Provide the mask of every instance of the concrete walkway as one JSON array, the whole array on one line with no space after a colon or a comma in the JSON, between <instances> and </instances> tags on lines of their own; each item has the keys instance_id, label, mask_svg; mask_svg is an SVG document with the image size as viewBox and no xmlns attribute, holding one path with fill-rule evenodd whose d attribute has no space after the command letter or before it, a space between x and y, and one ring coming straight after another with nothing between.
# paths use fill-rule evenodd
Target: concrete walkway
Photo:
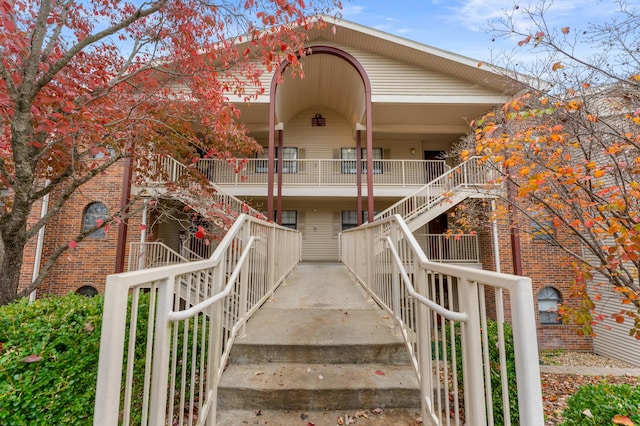
<instances>
[{"instance_id":1,"label":"concrete walkway","mask_svg":"<svg viewBox=\"0 0 640 426\"><path fill-rule=\"evenodd\" d=\"M543 365L539 366L542 374L566 374L575 375L598 376L629 376L640 377L640 368L624 368L602 367L580 366Z\"/></svg>"}]
</instances>

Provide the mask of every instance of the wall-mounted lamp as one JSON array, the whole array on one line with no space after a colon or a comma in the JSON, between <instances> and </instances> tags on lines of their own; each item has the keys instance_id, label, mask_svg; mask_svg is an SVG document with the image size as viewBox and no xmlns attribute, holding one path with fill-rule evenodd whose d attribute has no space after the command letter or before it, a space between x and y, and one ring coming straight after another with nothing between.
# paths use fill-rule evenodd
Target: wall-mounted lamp
<instances>
[{"instance_id":1,"label":"wall-mounted lamp","mask_svg":"<svg viewBox=\"0 0 640 426\"><path fill-rule=\"evenodd\" d=\"M410 154L413 155L417 154L416 153L416 149L415 148L411 148L410 150Z\"/></svg>"},{"instance_id":2,"label":"wall-mounted lamp","mask_svg":"<svg viewBox=\"0 0 640 426\"><path fill-rule=\"evenodd\" d=\"M322 127L326 126L326 118L324 118L320 113L316 113L314 117L312 117L311 122L312 127Z\"/></svg>"}]
</instances>

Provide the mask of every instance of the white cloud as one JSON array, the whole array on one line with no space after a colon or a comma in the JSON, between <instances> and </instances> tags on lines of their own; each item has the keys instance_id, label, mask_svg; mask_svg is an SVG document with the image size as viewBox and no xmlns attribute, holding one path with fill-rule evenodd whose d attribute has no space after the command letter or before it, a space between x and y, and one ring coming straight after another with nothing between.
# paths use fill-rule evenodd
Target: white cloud
<instances>
[{"instance_id":1,"label":"white cloud","mask_svg":"<svg viewBox=\"0 0 640 426\"><path fill-rule=\"evenodd\" d=\"M360 5L344 4L342 9L341 11L342 17L348 20L353 20L353 17L359 16L366 8L365 6Z\"/></svg>"},{"instance_id":2,"label":"white cloud","mask_svg":"<svg viewBox=\"0 0 640 426\"><path fill-rule=\"evenodd\" d=\"M450 19L461 24L468 29L475 31L488 29L490 23L505 17L505 11L513 12L517 4L518 8L513 15L517 28L526 33L529 26L529 19L525 15L524 10L536 12L544 6L546 23L551 27L585 25L590 21L600 21L615 10L614 2L610 0L582 0L578 2L571 0L514 1L506 0L463 0L454 3L448 7L451 11Z\"/></svg>"}]
</instances>

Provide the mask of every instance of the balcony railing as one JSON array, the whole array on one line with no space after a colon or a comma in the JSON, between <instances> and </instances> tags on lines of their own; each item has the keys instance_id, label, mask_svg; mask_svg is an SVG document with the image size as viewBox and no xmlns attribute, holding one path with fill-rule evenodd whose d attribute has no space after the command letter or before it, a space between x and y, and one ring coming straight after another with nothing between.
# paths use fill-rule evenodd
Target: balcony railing
<instances>
[{"instance_id":1,"label":"balcony railing","mask_svg":"<svg viewBox=\"0 0 640 426\"><path fill-rule=\"evenodd\" d=\"M480 252L477 235L466 234L462 235L428 234L424 234L414 233L416 240L424 252L431 261L447 263L480 263Z\"/></svg>"},{"instance_id":2,"label":"balcony railing","mask_svg":"<svg viewBox=\"0 0 640 426\"><path fill-rule=\"evenodd\" d=\"M282 177L284 185L313 186L354 186L357 182L357 160L323 159L282 160ZM443 160L377 160L373 160L373 184L381 186L410 186L423 185L446 172L449 168ZM246 159L222 160L204 159L199 161L198 168L209 180L219 185L266 185L268 177L268 161L264 159ZM367 162L362 159L362 183L367 184Z\"/></svg>"}]
</instances>

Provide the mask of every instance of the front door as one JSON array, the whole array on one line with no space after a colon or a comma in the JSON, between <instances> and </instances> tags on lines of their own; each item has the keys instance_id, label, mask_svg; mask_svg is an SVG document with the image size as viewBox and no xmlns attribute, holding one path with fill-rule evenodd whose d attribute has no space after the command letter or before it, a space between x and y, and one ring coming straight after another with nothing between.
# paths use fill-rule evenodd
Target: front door
<instances>
[{"instance_id":1,"label":"front door","mask_svg":"<svg viewBox=\"0 0 640 426\"><path fill-rule=\"evenodd\" d=\"M436 151L424 150L424 160L426 160L425 170L426 174L425 178L427 183L430 182L443 174L445 170L444 163L445 153L442 151ZM432 161L437 160L439 161Z\"/></svg>"}]
</instances>

